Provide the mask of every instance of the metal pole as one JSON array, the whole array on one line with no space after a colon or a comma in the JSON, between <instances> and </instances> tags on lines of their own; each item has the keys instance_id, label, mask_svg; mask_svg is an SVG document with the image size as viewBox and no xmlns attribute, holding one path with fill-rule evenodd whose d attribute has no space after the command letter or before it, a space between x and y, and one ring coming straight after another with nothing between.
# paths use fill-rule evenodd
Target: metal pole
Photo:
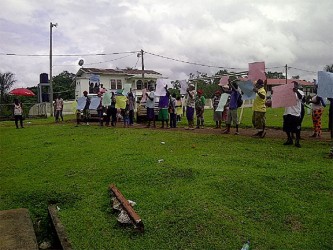
<instances>
[{"instance_id":1,"label":"metal pole","mask_svg":"<svg viewBox=\"0 0 333 250\"><path fill-rule=\"evenodd\" d=\"M285 67L286 73L286 85L288 82L287 81L288 77L287 72L288 72L288 68L287 63Z\"/></svg>"},{"instance_id":2,"label":"metal pole","mask_svg":"<svg viewBox=\"0 0 333 250\"><path fill-rule=\"evenodd\" d=\"M52 74L52 29L53 25L51 21L50 23L50 46L49 63L49 70L50 74L49 79L50 93L49 97L50 107L50 116L53 116L53 91Z\"/></svg>"},{"instance_id":3,"label":"metal pole","mask_svg":"<svg viewBox=\"0 0 333 250\"><path fill-rule=\"evenodd\" d=\"M144 86L144 63L143 52L144 52L141 48L141 56L142 70L142 80Z\"/></svg>"}]
</instances>

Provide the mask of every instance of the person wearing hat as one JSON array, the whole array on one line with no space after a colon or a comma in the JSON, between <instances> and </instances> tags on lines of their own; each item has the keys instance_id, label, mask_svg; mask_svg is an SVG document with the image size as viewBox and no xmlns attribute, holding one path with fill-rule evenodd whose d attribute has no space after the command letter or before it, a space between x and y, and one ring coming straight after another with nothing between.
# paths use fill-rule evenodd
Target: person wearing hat
<instances>
[{"instance_id":1,"label":"person wearing hat","mask_svg":"<svg viewBox=\"0 0 333 250\"><path fill-rule=\"evenodd\" d=\"M197 124L196 128L204 128L204 115L205 97L203 96L203 92L200 88L197 92L197 95L195 99L195 107L197 120Z\"/></svg>"},{"instance_id":2,"label":"person wearing hat","mask_svg":"<svg viewBox=\"0 0 333 250\"><path fill-rule=\"evenodd\" d=\"M252 136L255 137L259 137L264 138L266 134L265 130L266 116L266 104L265 106L266 98L266 91L264 88L264 84L263 80L259 79L256 83L254 89L253 87L253 92L255 92L256 96L253 102L252 111L253 109L252 122L253 126L257 129L259 129L257 133Z\"/></svg>"},{"instance_id":3,"label":"person wearing hat","mask_svg":"<svg viewBox=\"0 0 333 250\"><path fill-rule=\"evenodd\" d=\"M295 146L300 148L301 147L300 143L301 122L302 106L302 100L304 96L304 92L299 89L299 84L295 81L293 81L294 86L293 91L295 93L296 105L288 107L286 107L283 116L283 130L287 135L287 141L283 144L286 145L293 145L292 133L295 133L296 137L295 142Z\"/></svg>"},{"instance_id":4,"label":"person wearing hat","mask_svg":"<svg viewBox=\"0 0 333 250\"><path fill-rule=\"evenodd\" d=\"M185 129L194 129L194 115L195 103L195 99L196 95L195 88L194 84L189 84L189 86L187 90L186 108L186 115L188 123L188 128Z\"/></svg>"},{"instance_id":5,"label":"person wearing hat","mask_svg":"<svg viewBox=\"0 0 333 250\"><path fill-rule=\"evenodd\" d=\"M216 129L221 128L222 118L222 111L216 111L217 108L221 97L221 92L217 90L217 92L216 90L212 99L214 113L213 120L214 120L216 125L215 128Z\"/></svg>"}]
</instances>

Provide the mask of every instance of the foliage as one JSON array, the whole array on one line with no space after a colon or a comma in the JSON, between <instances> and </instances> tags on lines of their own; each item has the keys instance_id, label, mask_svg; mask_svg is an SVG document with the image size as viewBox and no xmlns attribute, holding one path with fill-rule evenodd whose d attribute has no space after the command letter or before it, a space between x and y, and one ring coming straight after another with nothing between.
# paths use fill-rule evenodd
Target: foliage
<instances>
[{"instance_id":1,"label":"foliage","mask_svg":"<svg viewBox=\"0 0 333 250\"><path fill-rule=\"evenodd\" d=\"M7 93L15 82L16 82L15 77L15 76L13 73L9 72L1 73L0 71L0 104L2 104L6 103L5 97L7 100Z\"/></svg>"},{"instance_id":2,"label":"foliage","mask_svg":"<svg viewBox=\"0 0 333 250\"><path fill-rule=\"evenodd\" d=\"M0 146L1 210L23 207L29 208L35 226L40 225L40 230L47 226L47 204L56 202L60 208L59 214L75 250L76 249L240 249L244 241L250 238L253 249L330 249L332 245L332 201L333 176L331 160L323 158L329 147L324 141L304 141L301 149L283 146L280 138L255 139L244 136L234 136L199 134L188 131L167 131L132 128L100 128L96 126L86 126L74 127L74 122L55 124L50 120L30 120L25 129L14 129L12 123L0 122ZM115 183L127 199L133 200L138 204L134 207L145 223L145 234L138 234L130 227L120 227L111 211L107 188L110 183ZM161 164L158 159L165 159Z\"/></svg>"},{"instance_id":3,"label":"foliage","mask_svg":"<svg viewBox=\"0 0 333 250\"><path fill-rule=\"evenodd\" d=\"M63 72L53 78L53 85L54 99L59 95L65 100L71 100L75 99L75 84L74 82L75 74L71 73L67 71L63 71Z\"/></svg>"},{"instance_id":4,"label":"foliage","mask_svg":"<svg viewBox=\"0 0 333 250\"><path fill-rule=\"evenodd\" d=\"M270 71L266 72L266 77L270 79L285 79L285 77L282 72L273 72Z\"/></svg>"},{"instance_id":5,"label":"foliage","mask_svg":"<svg viewBox=\"0 0 333 250\"><path fill-rule=\"evenodd\" d=\"M328 72L332 72L333 74L333 64L329 65L326 65L324 69L324 70Z\"/></svg>"}]
</instances>

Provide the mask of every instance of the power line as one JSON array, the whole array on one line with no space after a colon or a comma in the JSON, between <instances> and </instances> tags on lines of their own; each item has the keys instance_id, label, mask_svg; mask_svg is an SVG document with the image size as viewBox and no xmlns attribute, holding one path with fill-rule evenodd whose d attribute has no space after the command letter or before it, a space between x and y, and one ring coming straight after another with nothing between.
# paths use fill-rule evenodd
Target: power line
<instances>
[{"instance_id":1,"label":"power line","mask_svg":"<svg viewBox=\"0 0 333 250\"><path fill-rule=\"evenodd\" d=\"M133 55L131 54L129 55L128 55L121 57L106 61L97 62L95 63L90 63L84 65L92 65L105 63L114 61L122 59ZM67 65L63 64L64 65L52 65L55 66L77 66L72 64Z\"/></svg>"},{"instance_id":2,"label":"power line","mask_svg":"<svg viewBox=\"0 0 333 250\"><path fill-rule=\"evenodd\" d=\"M318 72L306 70L293 67L288 66L288 68L294 69L306 72L311 73L316 73Z\"/></svg>"},{"instance_id":3,"label":"power line","mask_svg":"<svg viewBox=\"0 0 333 250\"><path fill-rule=\"evenodd\" d=\"M87 54L54 54L51 56L64 57L79 57L96 56L105 56L110 55L125 54L129 54L127 53L134 54L132 53L137 53L140 51L130 51L126 52L121 52L105 53ZM32 57L47 57L50 55L48 54L25 54L7 53L0 53L0 55L9 56L13 56Z\"/></svg>"},{"instance_id":4,"label":"power line","mask_svg":"<svg viewBox=\"0 0 333 250\"><path fill-rule=\"evenodd\" d=\"M230 67L216 66L203 64L192 62L182 60L169 57L156 54L145 51L145 53L158 57L159 57L170 60L184 63L194 65L200 66L213 68L228 69L245 69L243 68L234 68Z\"/></svg>"}]
</instances>

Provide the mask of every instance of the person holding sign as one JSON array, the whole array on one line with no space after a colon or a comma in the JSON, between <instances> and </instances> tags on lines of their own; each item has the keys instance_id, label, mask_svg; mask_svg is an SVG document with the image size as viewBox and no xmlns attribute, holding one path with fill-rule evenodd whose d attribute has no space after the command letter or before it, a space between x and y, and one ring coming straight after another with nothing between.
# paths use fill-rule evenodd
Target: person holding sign
<instances>
[{"instance_id":1,"label":"person holding sign","mask_svg":"<svg viewBox=\"0 0 333 250\"><path fill-rule=\"evenodd\" d=\"M148 123L146 127L149 128L151 124L151 121L153 121L153 125L154 129L156 127L155 120L155 115L154 111L155 103L155 98L154 87L152 86L149 87L150 93L146 93L147 100L146 103L147 113L147 117Z\"/></svg>"},{"instance_id":2,"label":"person holding sign","mask_svg":"<svg viewBox=\"0 0 333 250\"><path fill-rule=\"evenodd\" d=\"M194 128L194 117L195 99L196 95L195 88L194 84L189 84L187 91L188 96L186 102L186 115L188 123L188 128L185 129L189 129L193 130Z\"/></svg>"},{"instance_id":3,"label":"person holding sign","mask_svg":"<svg viewBox=\"0 0 333 250\"><path fill-rule=\"evenodd\" d=\"M253 108L252 106L253 112L252 121L253 125L258 131L257 133L252 136L254 137L259 137L264 138L266 134L265 130L266 116L265 118L266 112L266 104L265 106L266 98L266 91L264 88L264 84L263 80L259 79L256 83L254 89L253 87L253 92L255 92L256 96L253 103Z\"/></svg>"},{"instance_id":4,"label":"person holding sign","mask_svg":"<svg viewBox=\"0 0 333 250\"><path fill-rule=\"evenodd\" d=\"M314 91L315 94L309 102L310 103L312 104L312 118L314 130L314 133L309 137L321 138L322 132L322 116L324 109L322 108L326 106L326 105L321 97L317 95L317 88L315 88Z\"/></svg>"},{"instance_id":5,"label":"person holding sign","mask_svg":"<svg viewBox=\"0 0 333 250\"><path fill-rule=\"evenodd\" d=\"M222 87L223 92L226 93L230 94L230 99L228 112L227 113L226 128L223 132L223 134L230 134L231 123L233 122L235 124L236 130L235 135L239 135L239 131L238 129L239 123L237 110L239 106L238 103L239 98L241 98L241 94L239 90L238 85L236 82L230 82L229 80L228 86L229 84L229 89L225 89Z\"/></svg>"},{"instance_id":6,"label":"person holding sign","mask_svg":"<svg viewBox=\"0 0 333 250\"><path fill-rule=\"evenodd\" d=\"M300 139L301 125L302 103L302 100L304 96L304 92L299 89L299 84L295 81L293 81L294 85L293 92L295 93L295 97L297 101L295 106L285 107L285 109L283 117L283 130L287 135L287 141L283 144L286 145L293 145L292 133L295 133L296 137L295 142L295 146L299 148L301 147L300 142L299 144Z\"/></svg>"}]
</instances>

